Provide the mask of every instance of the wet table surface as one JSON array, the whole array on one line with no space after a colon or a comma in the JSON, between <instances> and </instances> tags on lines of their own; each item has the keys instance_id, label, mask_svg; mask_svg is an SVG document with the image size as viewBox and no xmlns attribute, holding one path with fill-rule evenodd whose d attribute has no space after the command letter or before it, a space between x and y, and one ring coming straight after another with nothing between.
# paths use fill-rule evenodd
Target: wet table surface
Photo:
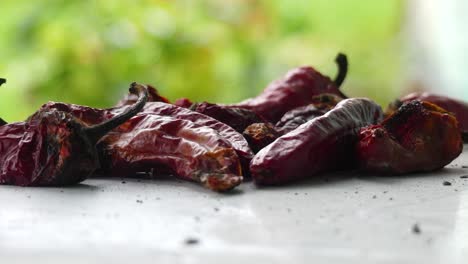
<instances>
[{"instance_id":1,"label":"wet table surface","mask_svg":"<svg viewBox=\"0 0 468 264\"><path fill-rule=\"evenodd\" d=\"M467 263L468 257L468 179L463 177L468 174L468 151L445 169L434 173L417 174L405 177L381 177L356 173L343 173L319 176L315 179L280 188L257 188L248 182L230 194L213 193L194 184L175 180L91 179L73 188L25 188L0 185L0 258L3 263L130 263L289 263Z\"/></svg>"}]
</instances>

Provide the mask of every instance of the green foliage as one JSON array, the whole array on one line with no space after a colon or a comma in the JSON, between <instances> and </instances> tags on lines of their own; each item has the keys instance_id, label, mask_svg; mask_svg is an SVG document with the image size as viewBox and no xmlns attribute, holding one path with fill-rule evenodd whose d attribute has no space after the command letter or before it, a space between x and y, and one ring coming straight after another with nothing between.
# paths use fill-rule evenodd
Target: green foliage
<instances>
[{"instance_id":1,"label":"green foliage","mask_svg":"<svg viewBox=\"0 0 468 264\"><path fill-rule=\"evenodd\" d=\"M42 104L50 100L84 104L97 107L110 107L125 93L129 83L135 81L157 85L163 95L170 98L187 97L196 101L235 102L258 93L272 80L281 76L290 68L309 63L330 76L335 74L334 57L339 50L349 55L351 70L343 89L350 95L371 97L382 103L397 95L393 88L399 85L400 53L399 34L402 9L401 1L391 0L374 1L370 0L240 0L234 1L212 0L141 0L137 1L89 0L76 1L54 0L41 1L3 0L1 9L0 76L8 79L8 83L0 88L0 112L2 117L9 121L24 119Z\"/></svg>"}]
</instances>

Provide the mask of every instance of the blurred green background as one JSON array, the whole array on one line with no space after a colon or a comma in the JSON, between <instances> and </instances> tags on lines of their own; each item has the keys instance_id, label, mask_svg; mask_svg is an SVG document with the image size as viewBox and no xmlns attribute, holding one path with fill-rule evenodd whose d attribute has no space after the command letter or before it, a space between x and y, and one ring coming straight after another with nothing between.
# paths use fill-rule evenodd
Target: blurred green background
<instances>
[{"instance_id":1,"label":"blurred green background","mask_svg":"<svg viewBox=\"0 0 468 264\"><path fill-rule=\"evenodd\" d=\"M80 1L60 0L35 1L21 0L2 0L0 11L1 18L0 29L0 77L7 77L8 83L0 88L0 116L8 121L23 120L42 104L50 100L104 107L112 106L124 94L130 82L136 81L155 85L168 98L188 97L196 101L234 102L256 95L271 81L282 76L288 69L302 65L311 65L326 74L334 77L336 70L333 60L338 51L348 54L351 69L343 88L348 95L370 97L384 104L397 95L401 81L401 31L404 2L396 0L288 0L156 0L150 1L122 0L84 0Z\"/></svg>"}]
</instances>

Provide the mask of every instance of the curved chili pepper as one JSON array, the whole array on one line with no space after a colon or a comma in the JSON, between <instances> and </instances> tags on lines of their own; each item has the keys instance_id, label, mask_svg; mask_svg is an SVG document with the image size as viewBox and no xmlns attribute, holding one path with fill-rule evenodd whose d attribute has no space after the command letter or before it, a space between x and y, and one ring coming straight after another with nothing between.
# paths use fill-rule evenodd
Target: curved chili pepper
<instances>
[{"instance_id":1,"label":"curved chili pepper","mask_svg":"<svg viewBox=\"0 0 468 264\"><path fill-rule=\"evenodd\" d=\"M110 131L126 121L142 109L147 99L147 93L145 89L138 89L132 85L130 92L140 95L137 103L118 115L97 125L87 126L78 119L70 114L53 109L41 109L30 117L27 122L18 122L0 126L0 183L27 186L59 186L75 184L84 180L99 167L97 152L95 146L97 141Z\"/></svg>"},{"instance_id":2,"label":"curved chili pepper","mask_svg":"<svg viewBox=\"0 0 468 264\"><path fill-rule=\"evenodd\" d=\"M468 103L463 102L459 100L440 95L438 95L426 92L421 93L412 93L390 104L386 112L389 115L394 112L402 105L407 102L415 100L426 101L437 105L450 112L454 114L458 121L460 129L462 133L465 138L464 142L468 142Z\"/></svg>"},{"instance_id":3,"label":"curved chili pepper","mask_svg":"<svg viewBox=\"0 0 468 264\"><path fill-rule=\"evenodd\" d=\"M252 149L256 153L268 145L282 135L292 131L301 125L317 117L321 116L336 106L337 103L343 99L342 98L332 94L323 94L316 96L312 99L312 103L308 105L296 108L285 113L281 119L274 125L267 123L255 123L250 125L244 130L243 134Z\"/></svg>"},{"instance_id":4,"label":"curved chili pepper","mask_svg":"<svg viewBox=\"0 0 468 264\"><path fill-rule=\"evenodd\" d=\"M148 97L148 102L162 102L169 103L168 99L160 95L156 88L150 85L146 85L146 87L148 91L149 96ZM126 105L132 105L138 100L138 96L130 93L128 94L127 94L118 102L116 106L118 107Z\"/></svg>"},{"instance_id":5,"label":"curved chili pepper","mask_svg":"<svg viewBox=\"0 0 468 264\"><path fill-rule=\"evenodd\" d=\"M436 170L442 168L456 158L462 152L463 146L457 120L454 115L432 103L416 100L403 104L399 109L380 124L361 129L359 136L360 140L357 146L357 153L361 168L366 171L371 171L384 173L401 174L412 172Z\"/></svg>"},{"instance_id":6,"label":"curved chili pepper","mask_svg":"<svg viewBox=\"0 0 468 264\"><path fill-rule=\"evenodd\" d=\"M251 163L250 170L255 183L262 185L277 185L312 176L320 172L348 167L354 163L352 159L358 132L360 128L379 122L382 117L382 111L379 105L368 99L358 98L342 100L335 108L324 115L316 118L300 126L296 129L280 137L256 154Z\"/></svg>"},{"instance_id":7,"label":"curved chili pepper","mask_svg":"<svg viewBox=\"0 0 468 264\"><path fill-rule=\"evenodd\" d=\"M254 98L251 98L231 106L243 108L251 110L274 124L287 112L295 108L309 104L314 96L326 93L338 95L343 98L347 97L339 90L339 85L341 85L346 75L347 67L347 60L345 55L339 54L336 59L339 68L339 72L334 83L329 77L324 76L313 68L306 66L297 68L290 71L284 77L269 84L261 94Z\"/></svg>"},{"instance_id":8,"label":"curved chili pepper","mask_svg":"<svg viewBox=\"0 0 468 264\"><path fill-rule=\"evenodd\" d=\"M154 168L155 172L172 173L181 178L201 183L211 190L220 191L227 191L240 184L243 180L239 158L229 142L219 135L217 131L206 126L199 125L191 121L168 116L142 113L131 119L126 123L104 137L99 144L99 149L101 149L104 169L114 174L126 174L138 172L151 172Z\"/></svg>"}]
</instances>

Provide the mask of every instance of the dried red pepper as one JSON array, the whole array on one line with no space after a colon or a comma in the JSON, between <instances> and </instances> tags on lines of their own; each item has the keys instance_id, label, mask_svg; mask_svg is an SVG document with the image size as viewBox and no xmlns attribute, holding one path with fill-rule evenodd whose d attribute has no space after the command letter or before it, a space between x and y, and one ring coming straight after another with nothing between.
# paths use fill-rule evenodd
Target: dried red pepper
<instances>
[{"instance_id":1,"label":"dried red pepper","mask_svg":"<svg viewBox=\"0 0 468 264\"><path fill-rule=\"evenodd\" d=\"M274 125L267 122L263 123L255 123L250 125L244 130L243 134L254 152L257 152L271 143L279 137L295 129L301 125L311 120L324 114L335 107L337 103L344 98L331 94L321 94L311 99L312 103L308 105L296 108L285 113L281 119Z\"/></svg>"},{"instance_id":2,"label":"dried red pepper","mask_svg":"<svg viewBox=\"0 0 468 264\"><path fill-rule=\"evenodd\" d=\"M412 172L436 170L442 168L461 154L463 146L457 120L454 115L432 103L415 100L403 104L399 109L380 124L361 129L359 134L360 140L357 146L357 154L362 170L384 173L401 174Z\"/></svg>"},{"instance_id":3,"label":"dried red pepper","mask_svg":"<svg viewBox=\"0 0 468 264\"><path fill-rule=\"evenodd\" d=\"M227 191L239 185L243 180L240 161L236 152L228 141L221 136L217 131L209 127L200 125L188 120L154 114L141 113L103 138L99 144L103 161L103 168L113 175L124 175L139 172L150 172L154 170L157 174L169 174L173 173L180 178L201 183L209 189L217 191Z\"/></svg>"},{"instance_id":4,"label":"dried red pepper","mask_svg":"<svg viewBox=\"0 0 468 264\"><path fill-rule=\"evenodd\" d=\"M403 97L389 105L389 107L386 111L388 115L396 111L402 104L415 100L426 101L437 105L450 112L454 114L458 121L460 129L462 133L465 138L464 140L468 142L468 103L463 102L459 100L440 95L438 95L426 92L421 93L413 93Z\"/></svg>"},{"instance_id":5,"label":"dried red pepper","mask_svg":"<svg viewBox=\"0 0 468 264\"><path fill-rule=\"evenodd\" d=\"M314 68L306 66L297 68L290 71L284 77L269 84L261 94L254 98L249 99L230 106L233 106L248 109L253 111L270 122L275 123L287 112L295 108L309 104L314 96L326 93L330 94L334 94L343 98L347 98L339 89L346 75L347 67L348 69L346 55L339 54L336 59L339 69L339 73L334 81L318 72Z\"/></svg>"},{"instance_id":6,"label":"dried red pepper","mask_svg":"<svg viewBox=\"0 0 468 264\"><path fill-rule=\"evenodd\" d=\"M214 119L191 110L160 102L149 102L139 114L102 139L98 145L104 172L113 175L122 175L153 171L157 173L171 173L181 178L199 182L211 189L218 191L225 191L233 188L242 182L243 173L239 164L248 164L253 155L245 139L232 128ZM87 123L93 123L98 122L104 118L120 114L127 107L104 109L96 109L60 103L49 103L43 106L44 109L59 109L72 114ZM248 169L248 165L243 166Z\"/></svg>"},{"instance_id":7,"label":"dried red pepper","mask_svg":"<svg viewBox=\"0 0 468 264\"><path fill-rule=\"evenodd\" d=\"M132 86L129 91L140 96L138 102L120 114L100 124L88 126L72 115L55 109L40 109L25 122L6 124L0 127L0 183L27 186L59 186L75 184L84 180L99 167L97 152L95 146L96 142L110 131L123 123L142 109L147 99L146 89L140 89Z\"/></svg>"},{"instance_id":8,"label":"dried red pepper","mask_svg":"<svg viewBox=\"0 0 468 264\"><path fill-rule=\"evenodd\" d=\"M282 136L256 154L251 163L250 169L252 177L257 184L264 185L277 185L312 176L320 172L345 168L353 164L353 152L358 138L356 133L363 127L380 122L383 113L379 105L368 99L360 98L342 100L336 107L324 115L307 122L296 129Z\"/></svg>"}]
</instances>

